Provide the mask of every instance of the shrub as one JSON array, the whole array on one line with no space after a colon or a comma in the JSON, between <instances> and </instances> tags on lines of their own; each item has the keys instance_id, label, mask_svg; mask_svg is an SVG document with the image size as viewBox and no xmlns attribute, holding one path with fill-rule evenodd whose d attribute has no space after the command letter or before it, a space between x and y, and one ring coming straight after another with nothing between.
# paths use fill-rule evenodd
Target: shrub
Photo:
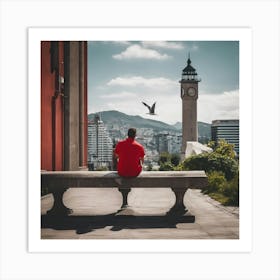
<instances>
[{"instance_id":1,"label":"shrub","mask_svg":"<svg viewBox=\"0 0 280 280\"><path fill-rule=\"evenodd\" d=\"M171 156L168 152L162 152L159 157L159 165L163 164L167 162L170 162Z\"/></svg>"},{"instance_id":2,"label":"shrub","mask_svg":"<svg viewBox=\"0 0 280 280\"><path fill-rule=\"evenodd\" d=\"M219 171L224 173L226 179L229 180L233 179L236 174L237 174L238 170L238 162L233 159L227 156L226 156L216 153L212 152L214 153L203 153L198 155L192 156L184 160L181 165L182 170L205 170L205 172L210 173L215 171Z\"/></svg>"},{"instance_id":3,"label":"shrub","mask_svg":"<svg viewBox=\"0 0 280 280\"><path fill-rule=\"evenodd\" d=\"M174 167L171 162L164 162L166 163L162 163L160 166L159 171L173 171L174 169Z\"/></svg>"},{"instance_id":4,"label":"shrub","mask_svg":"<svg viewBox=\"0 0 280 280\"><path fill-rule=\"evenodd\" d=\"M178 154L171 154L171 160L170 158L171 163L175 166L178 166L180 162L180 155Z\"/></svg>"},{"instance_id":5,"label":"shrub","mask_svg":"<svg viewBox=\"0 0 280 280\"><path fill-rule=\"evenodd\" d=\"M214 152L224 156L227 156L233 159L236 157L236 154L234 150L234 144L231 144L226 141L223 138L216 143L215 141L210 141L207 146L213 149Z\"/></svg>"},{"instance_id":6,"label":"shrub","mask_svg":"<svg viewBox=\"0 0 280 280\"><path fill-rule=\"evenodd\" d=\"M97 171L108 171L109 170L108 167L104 166L100 166L95 169Z\"/></svg>"},{"instance_id":7,"label":"shrub","mask_svg":"<svg viewBox=\"0 0 280 280\"><path fill-rule=\"evenodd\" d=\"M231 181L226 184L222 190L222 193L226 196L228 197L228 202L227 200L226 205L237 206L239 206L239 174L237 174Z\"/></svg>"},{"instance_id":8,"label":"shrub","mask_svg":"<svg viewBox=\"0 0 280 280\"><path fill-rule=\"evenodd\" d=\"M215 171L208 173L208 185L203 192L206 193L219 192L224 189L227 183L226 179L223 173L224 172Z\"/></svg>"}]
</instances>

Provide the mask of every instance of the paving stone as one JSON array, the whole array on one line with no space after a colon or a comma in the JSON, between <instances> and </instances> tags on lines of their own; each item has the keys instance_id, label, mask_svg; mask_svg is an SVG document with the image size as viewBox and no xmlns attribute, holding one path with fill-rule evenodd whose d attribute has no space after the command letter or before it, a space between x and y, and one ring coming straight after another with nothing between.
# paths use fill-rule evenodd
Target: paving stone
<instances>
[{"instance_id":1,"label":"paving stone","mask_svg":"<svg viewBox=\"0 0 280 280\"><path fill-rule=\"evenodd\" d=\"M42 219L41 238L44 239L239 239L239 211L238 207L224 207L214 200L203 194L198 190L188 190L185 196L184 202L191 214L195 215L195 222L191 222L185 217L166 217L165 214L173 205L175 201L175 197L172 191L168 189L132 189L128 198L129 207L123 211L119 211L122 202L121 195L116 189L74 189L69 189L64 196L64 202L67 207L73 209L73 213L67 217L54 219L45 215L47 210L51 208L53 202L52 195L44 196L41 200L41 211Z\"/></svg>"}]
</instances>

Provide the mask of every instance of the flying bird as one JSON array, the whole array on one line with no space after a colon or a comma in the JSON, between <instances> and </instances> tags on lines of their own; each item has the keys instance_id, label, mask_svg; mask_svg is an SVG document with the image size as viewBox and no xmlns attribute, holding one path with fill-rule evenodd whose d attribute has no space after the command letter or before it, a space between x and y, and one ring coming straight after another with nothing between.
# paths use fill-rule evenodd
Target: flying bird
<instances>
[{"instance_id":1,"label":"flying bird","mask_svg":"<svg viewBox=\"0 0 280 280\"><path fill-rule=\"evenodd\" d=\"M147 105L146 103L142 102L149 110L149 113L146 114L155 115L155 108L156 102L151 106Z\"/></svg>"}]
</instances>

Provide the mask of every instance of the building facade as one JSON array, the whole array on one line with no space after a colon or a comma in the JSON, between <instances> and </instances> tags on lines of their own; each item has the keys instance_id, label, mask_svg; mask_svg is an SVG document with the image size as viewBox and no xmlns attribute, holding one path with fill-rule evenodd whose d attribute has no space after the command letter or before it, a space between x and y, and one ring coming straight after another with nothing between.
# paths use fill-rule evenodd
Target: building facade
<instances>
[{"instance_id":1,"label":"building facade","mask_svg":"<svg viewBox=\"0 0 280 280\"><path fill-rule=\"evenodd\" d=\"M90 170L95 170L104 167L108 168L111 171L112 167L113 143L105 126L102 120L96 115L95 119L88 122L88 165Z\"/></svg>"},{"instance_id":2,"label":"building facade","mask_svg":"<svg viewBox=\"0 0 280 280\"><path fill-rule=\"evenodd\" d=\"M234 149L238 156L239 154L239 120L214 120L213 122L212 120L211 131L211 135L212 141L218 142L218 141L223 139L229 143L234 145Z\"/></svg>"},{"instance_id":3,"label":"building facade","mask_svg":"<svg viewBox=\"0 0 280 280\"><path fill-rule=\"evenodd\" d=\"M42 41L41 44L41 170L55 171L60 170L79 170L87 168L87 42L77 41Z\"/></svg>"}]
</instances>

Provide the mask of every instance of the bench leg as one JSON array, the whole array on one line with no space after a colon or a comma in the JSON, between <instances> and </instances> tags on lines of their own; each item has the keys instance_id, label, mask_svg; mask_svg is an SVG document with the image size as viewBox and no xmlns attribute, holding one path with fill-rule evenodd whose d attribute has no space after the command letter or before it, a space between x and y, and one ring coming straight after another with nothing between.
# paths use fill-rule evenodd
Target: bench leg
<instances>
[{"instance_id":1,"label":"bench leg","mask_svg":"<svg viewBox=\"0 0 280 280\"><path fill-rule=\"evenodd\" d=\"M54 203L52 208L48 211L47 210L47 215L58 216L67 216L67 215L72 213L73 211L73 210L66 207L63 202L63 196L64 192L69 188L64 188L66 189L57 190L53 191Z\"/></svg>"},{"instance_id":2,"label":"bench leg","mask_svg":"<svg viewBox=\"0 0 280 280\"><path fill-rule=\"evenodd\" d=\"M184 196L187 190L187 188L171 188L175 195L176 196L176 200L174 206L169 210L167 214L174 215L183 215L188 211L185 205L184 204Z\"/></svg>"},{"instance_id":3,"label":"bench leg","mask_svg":"<svg viewBox=\"0 0 280 280\"><path fill-rule=\"evenodd\" d=\"M127 200L128 194L131 190L131 188L119 188L117 189L121 192L123 200L121 208L126 208L128 206L128 202Z\"/></svg>"}]
</instances>

